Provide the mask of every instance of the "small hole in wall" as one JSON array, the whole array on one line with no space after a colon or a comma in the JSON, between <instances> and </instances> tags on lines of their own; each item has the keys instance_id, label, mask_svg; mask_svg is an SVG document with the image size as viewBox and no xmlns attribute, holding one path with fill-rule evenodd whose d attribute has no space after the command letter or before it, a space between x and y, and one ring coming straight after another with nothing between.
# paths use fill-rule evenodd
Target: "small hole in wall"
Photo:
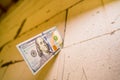
<instances>
[{"instance_id":1,"label":"small hole in wall","mask_svg":"<svg viewBox=\"0 0 120 80\"><path fill-rule=\"evenodd\" d=\"M114 21L110 23L112 24L116 23L114 22Z\"/></svg>"}]
</instances>

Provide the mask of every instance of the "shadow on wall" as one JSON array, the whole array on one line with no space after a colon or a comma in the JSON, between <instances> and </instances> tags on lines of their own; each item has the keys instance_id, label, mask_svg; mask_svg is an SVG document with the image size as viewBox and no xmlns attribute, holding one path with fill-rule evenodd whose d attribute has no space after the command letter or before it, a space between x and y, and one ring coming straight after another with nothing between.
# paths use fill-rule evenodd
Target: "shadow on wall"
<instances>
[{"instance_id":1,"label":"shadow on wall","mask_svg":"<svg viewBox=\"0 0 120 80\"><path fill-rule=\"evenodd\" d=\"M58 54L47 63L46 66L44 66L44 68L41 69L37 74L37 75L35 75L35 77L37 80L41 79L40 80L45 80L47 78L48 75L52 74L50 73L51 70L53 70L54 67L53 66L54 66L55 62L58 57L59 54ZM56 73L54 73L55 74L56 74L58 69L54 69L55 71L54 72L56 72ZM58 66L58 65L57 66ZM53 74L53 73L52 73ZM41 75L42 74L42 75Z\"/></svg>"}]
</instances>

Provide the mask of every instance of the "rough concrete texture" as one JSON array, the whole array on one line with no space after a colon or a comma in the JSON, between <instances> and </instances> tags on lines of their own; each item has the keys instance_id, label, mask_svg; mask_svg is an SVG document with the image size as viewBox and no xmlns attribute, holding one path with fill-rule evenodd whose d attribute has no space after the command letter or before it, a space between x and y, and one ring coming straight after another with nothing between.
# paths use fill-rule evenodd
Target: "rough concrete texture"
<instances>
[{"instance_id":1,"label":"rough concrete texture","mask_svg":"<svg viewBox=\"0 0 120 80\"><path fill-rule=\"evenodd\" d=\"M38 34L45 30L46 30L54 26L57 26L63 37L64 41L64 46L60 53L57 55L44 67L35 75L33 75L24 61L15 64L2 68L0 68L0 80L56 80L120 80L120 20L120 8L119 10L120 5L120 1L118 0L65 0L67 1L61 0L51 0L53 1L47 0L48 1L43 0L39 1L35 0L32 1L26 0L14 10L1 20L0 25L0 45L1 49L0 54L0 67L4 62L18 60L23 60L22 56L20 54L16 48L16 44L17 44Z\"/></svg>"}]
</instances>

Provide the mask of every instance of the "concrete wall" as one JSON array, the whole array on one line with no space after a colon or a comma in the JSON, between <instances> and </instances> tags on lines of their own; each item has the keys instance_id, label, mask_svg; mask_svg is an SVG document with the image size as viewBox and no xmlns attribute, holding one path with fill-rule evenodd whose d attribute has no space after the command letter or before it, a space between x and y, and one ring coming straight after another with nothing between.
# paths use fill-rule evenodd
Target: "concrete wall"
<instances>
[{"instance_id":1,"label":"concrete wall","mask_svg":"<svg viewBox=\"0 0 120 80\"><path fill-rule=\"evenodd\" d=\"M61 52L56 56L40 71L34 76L31 72L28 67L24 61L2 68L0 68L0 80L119 80L120 78L120 24L119 19L120 21L120 1L118 0L39 0L41 1L35 0L23 0L13 8L12 9L11 11L6 14L6 17L1 18L0 23L0 66L4 63L9 61L22 60L24 59L22 57L16 48L16 44L17 44L38 34L45 30L46 30L54 26L57 26L61 33L64 39L64 46Z\"/></svg>"}]
</instances>

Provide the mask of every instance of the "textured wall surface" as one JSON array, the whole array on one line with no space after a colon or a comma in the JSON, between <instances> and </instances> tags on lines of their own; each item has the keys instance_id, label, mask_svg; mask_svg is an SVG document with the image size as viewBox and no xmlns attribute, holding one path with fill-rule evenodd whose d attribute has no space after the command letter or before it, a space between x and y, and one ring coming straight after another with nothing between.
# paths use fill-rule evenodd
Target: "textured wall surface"
<instances>
[{"instance_id":1,"label":"textured wall surface","mask_svg":"<svg viewBox=\"0 0 120 80\"><path fill-rule=\"evenodd\" d=\"M22 56L21 56L16 47L17 44L30 38L54 26L57 26L63 37L64 41L64 46L60 53L57 55L35 75L33 75L24 61L17 63L1 68L0 69L0 80L120 80L120 8L120 0L38 0L23 0L13 8L13 6L10 12L6 13L6 17L2 17L0 20L0 66L4 63L6 62L19 60L23 60Z\"/></svg>"}]
</instances>

